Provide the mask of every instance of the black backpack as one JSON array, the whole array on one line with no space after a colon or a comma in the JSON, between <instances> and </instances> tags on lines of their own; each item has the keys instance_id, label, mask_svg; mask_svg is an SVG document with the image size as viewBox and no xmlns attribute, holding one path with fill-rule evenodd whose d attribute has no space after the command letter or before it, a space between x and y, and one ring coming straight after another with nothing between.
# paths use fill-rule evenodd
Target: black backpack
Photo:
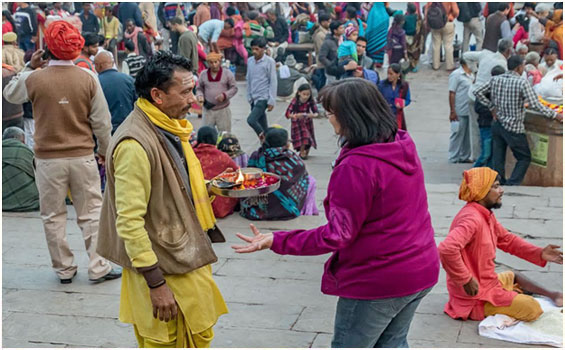
<instances>
[{"instance_id":1,"label":"black backpack","mask_svg":"<svg viewBox=\"0 0 565 350\"><path fill-rule=\"evenodd\" d=\"M443 5L441 2L433 2L427 12L427 22L430 28L438 30L444 28L447 22L447 14Z\"/></svg>"}]
</instances>

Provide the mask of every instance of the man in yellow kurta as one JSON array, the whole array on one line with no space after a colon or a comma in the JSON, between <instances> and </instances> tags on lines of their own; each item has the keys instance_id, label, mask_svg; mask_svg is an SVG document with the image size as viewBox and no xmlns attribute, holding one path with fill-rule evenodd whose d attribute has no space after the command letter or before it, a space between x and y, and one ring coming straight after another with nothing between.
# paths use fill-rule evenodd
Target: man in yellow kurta
<instances>
[{"instance_id":1,"label":"man in yellow kurta","mask_svg":"<svg viewBox=\"0 0 565 350\"><path fill-rule=\"evenodd\" d=\"M122 322L132 323L140 347L209 347L213 337L213 328L219 316L227 312L227 307L212 277L211 263L218 261L210 244L225 240L217 228L200 164L188 142L192 126L184 117L196 99L193 94L194 82L191 64L186 58L168 53L159 53L148 61L137 77L135 85L139 98L132 112L114 134L106 156L107 185L102 209L98 250L101 255L124 267L119 317Z\"/></svg>"}]
</instances>

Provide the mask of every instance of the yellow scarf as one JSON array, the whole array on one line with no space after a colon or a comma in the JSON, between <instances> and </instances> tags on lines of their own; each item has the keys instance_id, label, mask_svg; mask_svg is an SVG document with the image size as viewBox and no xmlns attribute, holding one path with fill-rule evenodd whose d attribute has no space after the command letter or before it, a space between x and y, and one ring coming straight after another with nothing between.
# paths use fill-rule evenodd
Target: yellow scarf
<instances>
[{"instance_id":1,"label":"yellow scarf","mask_svg":"<svg viewBox=\"0 0 565 350\"><path fill-rule=\"evenodd\" d=\"M201 165L192 148L189 142L190 135L194 129L190 122L184 119L174 119L170 118L147 100L143 98L139 98L136 103L139 108L143 111L156 126L173 134L180 138L187 164L190 181L190 185L197 216L204 231L207 231L215 226L215 219L209 196L207 190Z\"/></svg>"}]
</instances>

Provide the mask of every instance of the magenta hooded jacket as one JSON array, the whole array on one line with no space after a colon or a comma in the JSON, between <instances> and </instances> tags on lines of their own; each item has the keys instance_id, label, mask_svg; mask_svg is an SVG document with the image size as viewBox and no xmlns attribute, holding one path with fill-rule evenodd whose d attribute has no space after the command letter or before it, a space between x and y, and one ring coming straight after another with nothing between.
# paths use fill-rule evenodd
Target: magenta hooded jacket
<instances>
[{"instance_id":1,"label":"magenta hooded jacket","mask_svg":"<svg viewBox=\"0 0 565 350\"><path fill-rule=\"evenodd\" d=\"M323 293L348 298L368 300L407 296L431 287L437 283L439 272L439 258L429 212L422 168L414 143L407 132L399 130L393 143L377 143L353 148L343 147L331 176L324 205L327 221L326 225L310 230L296 230L288 232L275 232L271 249L278 254L301 255L319 255L332 252L330 259L326 262L321 289Z\"/></svg>"}]
</instances>

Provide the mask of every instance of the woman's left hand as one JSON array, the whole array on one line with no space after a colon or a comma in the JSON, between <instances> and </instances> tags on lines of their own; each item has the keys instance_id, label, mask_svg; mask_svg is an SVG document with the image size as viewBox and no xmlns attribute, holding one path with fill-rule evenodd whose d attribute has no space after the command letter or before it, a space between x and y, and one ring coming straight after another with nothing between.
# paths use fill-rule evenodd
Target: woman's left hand
<instances>
[{"instance_id":1,"label":"woman's left hand","mask_svg":"<svg viewBox=\"0 0 565 350\"><path fill-rule=\"evenodd\" d=\"M273 233L261 234L258 229L253 224L249 224L254 236L252 237L247 236L240 233L236 233L236 236L242 240L248 243L247 245L232 245L232 247L236 253L251 253L253 252L271 248L273 241Z\"/></svg>"}]
</instances>

